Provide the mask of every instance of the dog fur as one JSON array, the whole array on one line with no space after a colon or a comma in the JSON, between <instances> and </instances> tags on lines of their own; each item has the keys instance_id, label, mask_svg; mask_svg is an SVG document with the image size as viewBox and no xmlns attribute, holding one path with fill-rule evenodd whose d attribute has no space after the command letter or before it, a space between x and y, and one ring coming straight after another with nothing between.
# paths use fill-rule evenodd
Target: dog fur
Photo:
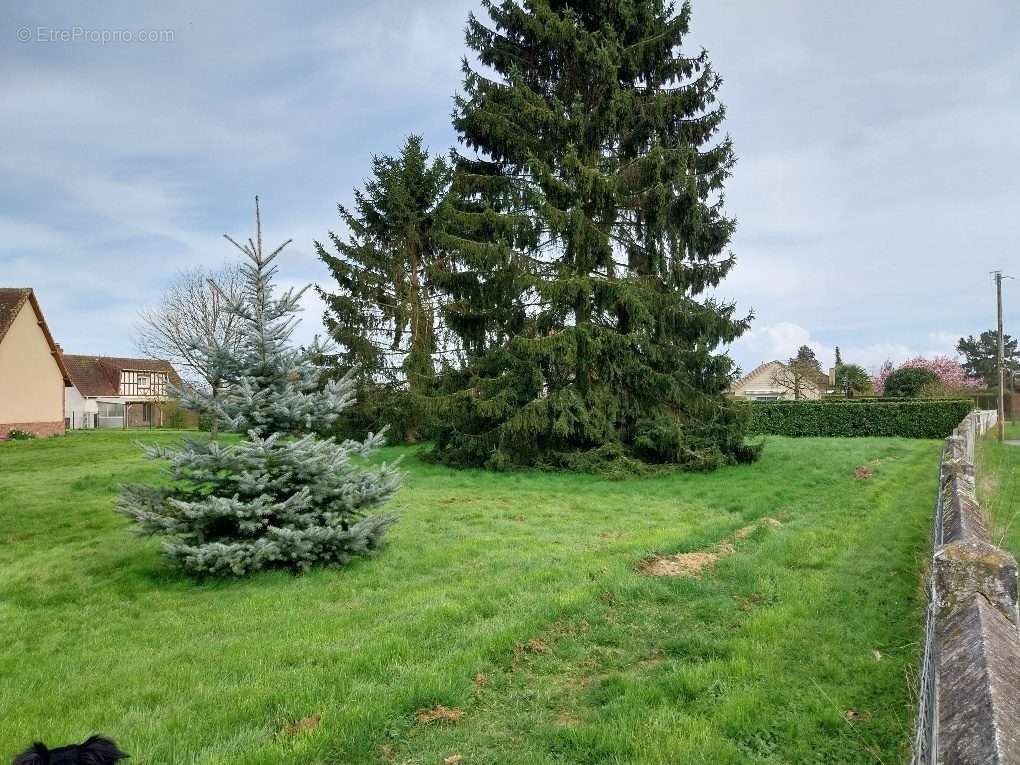
<instances>
[{"instance_id":1,"label":"dog fur","mask_svg":"<svg viewBox=\"0 0 1020 765\"><path fill-rule=\"evenodd\" d=\"M14 759L11 765L115 765L120 760L130 756L120 750L112 740L94 734L81 744L65 746L50 750L43 744L38 742Z\"/></svg>"}]
</instances>

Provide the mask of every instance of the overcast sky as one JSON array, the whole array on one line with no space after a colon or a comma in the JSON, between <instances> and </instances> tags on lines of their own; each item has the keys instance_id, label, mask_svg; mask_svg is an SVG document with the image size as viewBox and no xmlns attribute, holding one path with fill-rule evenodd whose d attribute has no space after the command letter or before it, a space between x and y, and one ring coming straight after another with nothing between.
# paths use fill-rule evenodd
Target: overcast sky
<instances>
[{"instance_id":1,"label":"overcast sky","mask_svg":"<svg viewBox=\"0 0 1020 765\"><path fill-rule=\"evenodd\" d=\"M34 286L54 335L68 352L131 355L137 309L156 300L167 278L180 268L221 263L235 254L221 236L250 234L254 193L262 198L265 237L271 242L295 238L280 273L290 285L327 278L311 244L339 226L336 208L366 176L372 153L394 153L409 132L421 133L434 152L444 152L456 139L449 124L470 0L355 3L98 3L0 0L0 286ZM787 357L803 342L812 345L827 364L838 344L845 360L872 366L918 354L951 353L957 337L994 326L994 294L989 272L996 267L1020 275L1020 4L1014 0L860 2L837 0L695 0L690 50L706 46L724 79L723 98L739 161L727 191L727 205L739 223L733 246L739 265L717 292L757 315L753 331L731 349L745 371L763 360ZM1020 320L1020 282L1006 282L1007 332ZM300 337L321 331L321 306L309 296Z\"/></svg>"}]
</instances>

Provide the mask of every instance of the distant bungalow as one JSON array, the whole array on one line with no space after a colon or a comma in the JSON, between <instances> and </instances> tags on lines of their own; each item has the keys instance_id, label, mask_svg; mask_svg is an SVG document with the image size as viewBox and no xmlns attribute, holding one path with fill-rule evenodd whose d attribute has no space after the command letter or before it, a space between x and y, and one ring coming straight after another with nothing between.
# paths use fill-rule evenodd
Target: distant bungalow
<instances>
[{"instance_id":1,"label":"distant bungalow","mask_svg":"<svg viewBox=\"0 0 1020 765\"><path fill-rule=\"evenodd\" d=\"M762 364L734 383L727 392L734 397L758 401L794 400L796 395L788 378L787 367L782 361L774 360ZM805 379L798 384L801 399L820 399L826 391L834 385L835 370L830 370L828 378L823 377L816 382Z\"/></svg>"}]
</instances>

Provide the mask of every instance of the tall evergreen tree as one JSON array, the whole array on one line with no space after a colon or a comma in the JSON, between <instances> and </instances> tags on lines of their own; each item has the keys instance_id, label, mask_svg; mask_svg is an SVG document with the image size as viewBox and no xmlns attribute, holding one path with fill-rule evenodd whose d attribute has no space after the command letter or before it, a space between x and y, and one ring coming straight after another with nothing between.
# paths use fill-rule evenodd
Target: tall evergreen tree
<instances>
[{"instance_id":1,"label":"tall evergreen tree","mask_svg":"<svg viewBox=\"0 0 1020 765\"><path fill-rule=\"evenodd\" d=\"M364 377L390 384L407 384L412 391L427 386L434 371L434 357L442 350L435 290L428 271L440 253L436 240L437 215L448 189L452 172L444 158L431 159L419 136L409 136L398 157L383 155L372 158L372 176L361 190L355 189L353 210L339 205L339 215L351 234L345 239L330 231L328 236L335 253L316 241L316 252L340 287L336 292L316 286L328 308L323 321L339 347L339 364L345 368L359 367Z\"/></svg>"},{"instance_id":2,"label":"tall evergreen tree","mask_svg":"<svg viewBox=\"0 0 1020 765\"><path fill-rule=\"evenodd\" d=\"M851 397L855 394L864 394L872 391L872 382L871 377L861 365L841 363L835 370L835 389Z\"/></svg>"},{"instance_id":3,"label":"tall evergreen tree","mask_svg":"<svg viewBox=\"0 0 1020 765\"><path fill-rule=\"evenodd\" d=\"M793 395L796 401L806 396L815 397L826 390L828 383L828 378L823 373L819 362L814 351L809 346L801 345L796 355L790 358L782 365L775 368L771 377L771 382L775 385Z\"/></svg>"},{"instance_id":4,"label":"tall evergreen tree","mask_svg":"<svg viewBox=\"0 0 1020 765\"><path fill-rule=\"evenodd\" d=\"M968 376L981 379L990 387L997 388L999 384L998 373L998 336L996 330L988 330L980 333L978 337L972 335L959 339L956 350L965 357L964 368ZM1004 339L1004 360L1005 382L1009 385L1013 377L1020 374L1020 353L1017 340L1006 333Z\"/></svg>"},{"instance_id":5,"label":"tall evergreen tree","mask_svg":"<svg viewBox=\"0 0 1020 765\"><path fill-rule=\"evenodd\" d=\"M490 22L469 17L466 40L486 70L464 63L464 93L456 99L454 124L471 156L459 156L446 244L455 254L436 277L448 296L446 319L472 354L470 367L459 377L461 391L438 402L445 423L436 440L439 458L454 464L590 466L606 459L632 458L702 468L754 456L743 444L742 415L723 395L735 372L731 359L716 349L740 336L750 324L731 304L704 297L735 265L727 247L736 223L724 213L722 191L735 160L730 140L719 136L725 110L716 101L721 82L704 51L690 57L679 51L692 16L687 2L678 10L664 0L501 0L482 0Z\"/></svg>"},{"instance_id":6,"label":"tall evergreen tree","mask_svg":"<svg viewBox=\"0 0 1020 765\"><path fill-rule=\"evenodd\" d=\"M185 392L185 402L200 410L212 410L230 429L247 434L239 443L225 444L188 438L180 449L156 445L146 449L146 457L169 461L169 484L125 486L116 511L136 521L142 532L168 537L163 549L169 559L190 572L213 575L243 575L269 566L303 570L317 563L342 564L376 546L396 515L368 513L390 497L399 485L399 474L392 465L363 466L354 458L367 455L381 444L381 435L370 435L361 442L317 438L315 433L331 426L354 399L354 376L323 382L324 370L316 363L329 351L316 340L310 348L295 348L290 343L302 290L273 295L274 260L287 243L265 256L256 198L256 238L238 246L249 260L243 266L244 286L237 298L221 293L225 308L237 323L240 343L232 350L210 337L195 337L195 345L206 344L205 357L219 365L228 388L219 398L195 388Z\"/></svg>"},{"instance_id":7,"label":"tall evergreen tree","mask_svg":"<svg viewBox=\"0 0 1020 765\"><path fill-rule=\"evenodd\" d=\"M799 365L808 373L816 377L823 377L822 367L813 349L806 345L803 345L798 348L796 355L790 358L787 363L788 366Z\"/></svg>"}]
</instances>

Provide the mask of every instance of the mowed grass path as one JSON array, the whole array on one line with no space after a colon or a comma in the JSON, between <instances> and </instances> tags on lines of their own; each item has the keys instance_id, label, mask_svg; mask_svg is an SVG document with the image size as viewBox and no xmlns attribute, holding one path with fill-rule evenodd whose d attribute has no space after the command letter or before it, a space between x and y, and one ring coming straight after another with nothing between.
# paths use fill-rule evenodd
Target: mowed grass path
<instances>
[{"instance_id":1,"label":"mowed grass path","mask_svg":"<svg viewBox=\"0 0 1020 765\"><path fill-rule=\"evenodd\" d=\"M0 447L0 762L36 738L58 745L100 731L118 739L137 765L318 765L348 763L437 763L458 754L462 763L891 763L904 761L912 718L910 680L916 663L922 604L918 577L927 549L939 450L936 441L770 439L760 463L709 473L617 482L562 474L458 472L420 462L412 449L387 450L387 459L403 454L407 480L391 507L404 514L382 553L341 570L317 570L299 578L279 571L239 581L196 582L165 568L157 541L137 538L111 509L120 482L156 479L160 467L139 457L135 439L173 441L179 434L87 433ZM759 528L700 578L649 578L634 572L647 554L707 550L766 515L782 521L781 529ZM416 712L441 704L464 713L458 722L417 724ZM864 464L875 473L866 481L853 475Z\"/></svg>"},{"instance_id":2,"label":"mowed grass path","mask_svg":"<svg viewBox=\"0 0 1020 765\"><path fill-rule=\"evenodd\" d=\"M976 457L976 468L978 499L991 520L992 542L1010 551L1016 556L1020 556L1020 446L1012 444L1000 444L997 439L997 431L993 428L979 441ZM1011 422L1005 426L1005 439L1020 440L1020 422Z\"/></svg>"}]
</instances>

